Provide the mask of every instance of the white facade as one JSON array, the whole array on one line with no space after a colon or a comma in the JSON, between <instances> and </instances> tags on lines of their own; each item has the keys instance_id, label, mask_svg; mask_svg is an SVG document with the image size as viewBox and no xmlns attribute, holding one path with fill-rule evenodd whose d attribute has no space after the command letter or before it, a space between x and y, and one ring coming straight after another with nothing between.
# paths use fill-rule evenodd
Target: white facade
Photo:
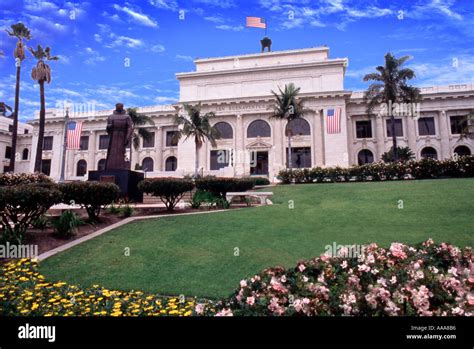
<instances>
[{"instance_id":1,"label":"white facade","mask_svg":"<svg viewBox=\"0 0 474 349\"><path fill-rule=\"evenodd\" d=\"M271 181L286 164L288 139L285 135L286 122L271 119L273 98L271 91L292 82L301 89L301 97L305 99L305 107L308 111L305 115L300 134L292 137L294 167L337 166L346 167L360 162L377 161L391 146L391 138L387 133L386 118L378 116L369 118L362 98L364 93L344 90L344 76L348 59L330 59L328 47L306 49L195 60L196 71L176 74L180 84L180 101L175 105L138 108L140 112L153 117L155 125L148 128L154 133L154 142L132 153L132 163L144 164L147 168L147 176L180 176L193 173L195 165L195 149L193 140L181 141L176 145L172 144L168 132L177 131L173 118L176 113L176 106L185 103L202 103L202 113L213 112L217 115L214 122L225 128L227 137L217 141L218 146L214 149L206 142L199 152L199 165L201 173L222 176L240 176L255 175L268 176ZM452 124L458 116L469 115L474 109L474 84L454 85L422 88L422 99L419 117L404 116L399 127L399 146L409 146L415 153L417 158L434 154L439 159L449 158L457 151L474 153L474 143L472 139L461 138ZM105 128L107 116L111 114L111 109L89 114L70 115L74 119L83 120L83 136L88 136L87 150L67 151L66 162L66 179L84 179L83 171L78 171L79 160L86 161L88 170L97 169L99 161L106 158L106 149L100 149L101 136L106 135ZM51 161L50 176L59 179L64 129L64 114L62 110L47 110L45 136L53 137L52 149L43 151L43 159ZM326 113L329 108L341 108L341 133L328 134L326 128ZM232 149L235 159L227 166L216 164L216 151ZM35 129L30 144L36 144L38 124L36 120L31 123ZM34 159L34 146L30 158ZM30 161L30 172L34 164Z\"/></svg>"}]
</instances>

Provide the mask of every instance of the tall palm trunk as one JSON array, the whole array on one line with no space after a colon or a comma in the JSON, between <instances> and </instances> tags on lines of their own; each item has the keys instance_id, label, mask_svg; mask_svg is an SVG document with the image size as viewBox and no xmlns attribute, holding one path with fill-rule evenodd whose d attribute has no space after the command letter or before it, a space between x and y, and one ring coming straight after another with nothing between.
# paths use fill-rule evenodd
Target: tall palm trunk
<instances>
[{"instance_id":1,"label":"tall palm trunk","mask_svg":"<svg viewBox=\"0 0 474 349\"><path fill-rule=\"evenodd\" d=\"M396 162L398 160L397 149L397 141L395 131L395 118L392 112L391 115L391 125L392 141L393 145L392 146L392 158L393 162Z\"/></svg>"},{"instance_id":2,"label":"tall palm trunk","mask_svg":"<svg viewBox=\"0 0 474 349\"><path fill-rule=\"evenodd\" d=\"M291 172L292 169L292 160L291 143L291 133L288 133L288 167Z\"/></svg>"},{"instance_id":3,"label":"tall palm trunk","mask_svg":"<svg viewBox=\"0 0 474 349\"><path fill-rule=\"evenodd\" d=\"M41 170L42 155L45 124L45 100L44 85L44 81L39 81L40 91L40 104L39 125L38 138L36 154L35 161L34 172L40 172Z\"/></svg>"},{"instance_id":4,"label":"tall palm trunk","mask_svg":"<svg viewBox=\"0 0 474 349\"><path fill-rule=\"evenodd\" d=\"M199 153L200 147L197 142L195 148L195 173L194 175L196 179L198 177L199 167Z\"/></svg>"},{"instance_id":5,"label":"tall palm trunk","mask_svg":"<svg viewBox=\"0 0 474 349\"><path fill-rule=\"evenodd\" d=\"M14 173L15 169L16 151L18 132L18 125L19 105L20 83L21 60L18 65L16 71L16 77L15 98L14 113L13 124L12 137L11 152L9 170Z\"/></svg>"}]
</instances>

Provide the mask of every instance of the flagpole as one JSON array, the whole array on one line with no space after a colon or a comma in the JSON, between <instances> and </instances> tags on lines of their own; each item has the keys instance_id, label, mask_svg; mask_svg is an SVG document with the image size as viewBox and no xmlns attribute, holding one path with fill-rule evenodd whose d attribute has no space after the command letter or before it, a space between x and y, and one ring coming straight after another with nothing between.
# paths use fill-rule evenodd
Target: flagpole
<instances>
[{"instance_id":1,"label":"flagpole","mask_svg":"<svg viewBox=\"0 0 474 349\"><path fill-rule=\"evenodd\" d=\"M266 17L265 19L265 38L267 35L267 31L268 23Z\"/></svg>"},{"instance_id":2,"label":"flagpole","mask_svg":"<svg viewBox=\"0 0 474 349\"><path fill-rule=\"evenodd\" d=\"M64 182L65 180L65 165L66 161L67 141L67 136L68 122L69 116L68 112L70 107L66 107L65 121L64 132L64 140L63 144L62 155L61 170L59 182Z\"/></svg>"}]
</instances>

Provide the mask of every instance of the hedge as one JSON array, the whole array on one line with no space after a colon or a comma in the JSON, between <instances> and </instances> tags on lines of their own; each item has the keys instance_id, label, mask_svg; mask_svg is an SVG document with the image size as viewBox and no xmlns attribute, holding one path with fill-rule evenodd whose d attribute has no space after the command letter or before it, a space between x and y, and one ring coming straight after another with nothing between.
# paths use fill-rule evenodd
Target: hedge
<instances>
[{"instance_id":1,"label":"hedge","mask_svg":"<svg viewBox=\"0 0 474 349\"><path fill-rule=\"evenodd\" d=\"M342 246L335 251L327 248L326 253L310 260L300 261L292 268L276 267L266 269L256 275L241 280L240 284L231 297L220 300L215 306L205 304L195 308L203 315L212 315L217 311L217 316L462 316L472 316L474 303L470 290L472 283L470 271L473 267L472 247L461 248L445 243L436 244L430 239L420 244L408 245L396 242L392 243L389 248L381 248L374 243L363 246Z\"/></svg>"},{"instance_id":2,"label":"hedge","mask_svg":"<svg viewBox=\"0 0 474 349\"><path fill-rule=\"evenodd\" d=\"M291 170L287 169L280 171L277 177L285 184L293 183L314 183L331 182L395 180L408 179L412 178L417 179L422 179L454 177L474 177L474 157L470 156L464 156L456 159L438 160L427 158L416 161L389 163L379 162L346 168L338 167L332 167L324 168L318 167L310 169L295 169Z\"/></svg>"},{"instance_id":3,"label":"hedge","mask_svg":"<svg viewBox=\"0 0 474 349\"><path fill-rule=\"evenodd\" d=\"M246 191L252 189L255 185L254 179L250 178L223 178L219 177L205 176L207 177L200 178L195 181L197 189L210 192L219 197L225 200L227 192L239 192Z\"/></svg>"},{"instance_id":4,"label":"hedge","mask_svg":"<svg viewBox=\"0 0 474 349\"><path fill-rule=\"evenodd\" d=\"M150 178L144 180L139 183L138 188L144 193L159 197L160 199L165 205L168 211L173 211L176 205L181 199L185 193L190 191L194 188L194 184L191 179L171 178Z\"/></svg>"},{"instance_id":5,"label":"hedge","mask_svg":"<svg viewBox=\"0 0 474 349\"><path fill-rule=\"evenodd\" d=\"M4 173L0 174L0 186L5 186L35 183L54 183L51 178L42 173L14 173L8 172L10 173Z\"/></svg>"},{"instance_id":6,"label":"hedge","mask_svg":"<svg viewBox=\"0 0 474 349\"><path fill-rule=\"evenodd\" d=\"M24 184L4 186L0 186L0 216L3 227L3 233L0 239L2 243L7 242L21 244L27 229L34 221L40 217L52 206L62 201L62 195L55 184L51 183L32 183L30 184Z\"/></svg>"},{"instance_id":7,"label":"hedge","mask_svg":"<svg viewBox=\"0 0 474 349\"><path fill-rule=\"evenodd\" d=\"M90 220L94 221L98 219L102 207L111 204L119 197L120 191L119 187L116 184L110 183L91 181L78 181L76 182L63 183L58 186L63 194L63 202L69 204L76 204L86 209Z\"/></svg>"}]
</instances>

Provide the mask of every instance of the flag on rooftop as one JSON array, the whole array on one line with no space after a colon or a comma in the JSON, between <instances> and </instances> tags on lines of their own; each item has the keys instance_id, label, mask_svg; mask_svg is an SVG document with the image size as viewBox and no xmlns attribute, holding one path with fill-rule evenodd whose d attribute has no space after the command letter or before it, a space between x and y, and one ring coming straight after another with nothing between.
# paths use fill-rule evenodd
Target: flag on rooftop
<instances>
[{"instance_id":1,"label":"flag on rooftop","mask_svg":"<svg viewBox=\"0 0 474 349\"><path fill-rule=\"evenodd\" d=\"M266 29L267 27L266 21L264 18L256 17L246 17L246 26L249 27L253 27L257 28Z\"/></svg>"}]
</instances>

